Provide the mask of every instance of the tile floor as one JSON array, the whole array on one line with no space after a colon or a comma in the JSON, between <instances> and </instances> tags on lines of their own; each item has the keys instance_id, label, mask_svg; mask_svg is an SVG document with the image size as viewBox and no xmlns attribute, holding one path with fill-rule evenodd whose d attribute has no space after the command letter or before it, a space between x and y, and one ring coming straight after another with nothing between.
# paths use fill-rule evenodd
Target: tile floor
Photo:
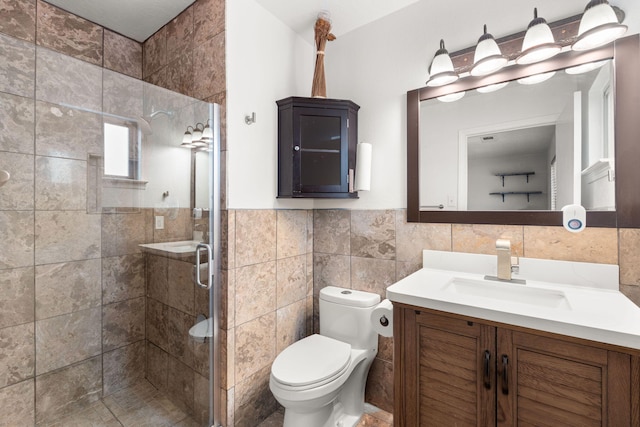
<instances>
[{"instance_id":1,"label":"tile floor","mask_svg":"<svg viewBox=\"0 0 640 427\"><path fill-rule=\"evenodd\" d=\"M117 392L98 401L79 411L52 422L40 423L36 427L199 427L199 424L177 406L162 392L146 381L141 381L135 385ZM392 415L369 404L365 404L365 414L357 427L393 427ZM284 416L282 408L256 427L282 427Z\"/></svg>"},{"instance_id":2,"label":"tile floor","mask_svg":"<svg viewBox=\"0 0 640 427\"><path fill-rule=\"evenodd\" d=\"M146 381L142 381L133 386L114 393L80 411L67 416L54 422L38 423L37 427L153 427L199 427L199 425L184 412L171 402L165 394Z\"/></svg>"},{"instance_id":3,"label":"tile floor","mask_svg":"<svg viewBox=\"0 0 640 427\"><path fill-rule=\"evenodd\" d=\"M373 405L365 404L365 413L357 427L393 427L393 415L387 412L379 409ZM279 410L273 414L266 420L256 427L282 427L284 416L283 410Z\"/></svg>"}]
</instances>

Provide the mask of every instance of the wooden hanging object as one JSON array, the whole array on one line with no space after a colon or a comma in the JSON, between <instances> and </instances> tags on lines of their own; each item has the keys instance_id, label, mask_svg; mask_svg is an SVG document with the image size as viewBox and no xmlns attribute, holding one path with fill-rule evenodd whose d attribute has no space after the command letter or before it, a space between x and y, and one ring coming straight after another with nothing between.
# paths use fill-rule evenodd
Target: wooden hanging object
<instances>
[{"instance_id":1,"label":"wooden hanging object","mask_svg":"<svg viewBox=\"0 0 640 427\"><path fill-rule=\"evenodd\" d=\"M331 21L330 21L327 13L320 13L316 21L315 26L316 59L315 66L312 88L312 97L321 98L327 98L326 89L325 72L324 65L325 47L327 41L331 41L337 38L330 32L331 28Z\"/></svg>"}]
</instances>

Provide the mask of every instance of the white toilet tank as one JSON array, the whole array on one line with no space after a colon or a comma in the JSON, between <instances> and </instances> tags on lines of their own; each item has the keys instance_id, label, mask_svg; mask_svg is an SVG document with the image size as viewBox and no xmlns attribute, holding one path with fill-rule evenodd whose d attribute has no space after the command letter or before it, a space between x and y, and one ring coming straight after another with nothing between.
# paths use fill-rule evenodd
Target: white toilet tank
<instances>
[{"instance_id":1,"label":"white toilet tank","mask_svg":"<svg viewBox=\"0 0 640 427\"><path fill-rule=\"evenodd\" d=\"M377 349L377 333L373 331L370 318L371 313L380 301L380 296L373 293L329 286L320 290L319 306L320 334L349 344L356 349Z\"/></svg>"}]
</instances>

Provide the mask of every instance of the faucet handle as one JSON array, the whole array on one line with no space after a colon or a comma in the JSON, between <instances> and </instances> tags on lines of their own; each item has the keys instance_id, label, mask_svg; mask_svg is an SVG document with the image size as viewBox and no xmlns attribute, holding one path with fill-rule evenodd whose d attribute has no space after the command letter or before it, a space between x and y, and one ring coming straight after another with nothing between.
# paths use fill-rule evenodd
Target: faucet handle
<instances>
[{"instance_id":1,"label":"faucet handle","mask_svg":"<svg viewBox=\"0 0 640 427\"><path fill-rule=\"evenodd\" d=\"M518 274L519 272L520 265L519 264L519 256L515 255L517 256L511 256L511 260L510 261L511 265L511 269L512 273Z\"/></svg>"},{"instance_id":2,"label":"faucet handle","mask_svg":"<svg viewBox=\"0 0 640 427\"><path fill-rule=\"evenodd\" d=\"M510 250L511 246L510 241L509 239L497 239L496 242L496 249L501 249Z\"/></svg>"}]
</instances>

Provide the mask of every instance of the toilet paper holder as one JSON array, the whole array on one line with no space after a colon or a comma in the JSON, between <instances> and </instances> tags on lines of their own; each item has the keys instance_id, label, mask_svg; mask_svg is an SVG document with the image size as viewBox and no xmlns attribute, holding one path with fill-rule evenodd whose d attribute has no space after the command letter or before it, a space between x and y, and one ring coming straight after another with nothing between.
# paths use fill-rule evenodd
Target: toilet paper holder
<instances>
[{"instance_id":1,"label":"toilet paper holder","mask_svg":"<svg viewBox=\"0 0 640 427\"><path fill-rule=\"evenodd\" d=\"M372 325L375 332L384 337L389 337L393 336L393 305L387 298L378 304L372 311L370 319Z\"/></svg>"}]
</instances>

